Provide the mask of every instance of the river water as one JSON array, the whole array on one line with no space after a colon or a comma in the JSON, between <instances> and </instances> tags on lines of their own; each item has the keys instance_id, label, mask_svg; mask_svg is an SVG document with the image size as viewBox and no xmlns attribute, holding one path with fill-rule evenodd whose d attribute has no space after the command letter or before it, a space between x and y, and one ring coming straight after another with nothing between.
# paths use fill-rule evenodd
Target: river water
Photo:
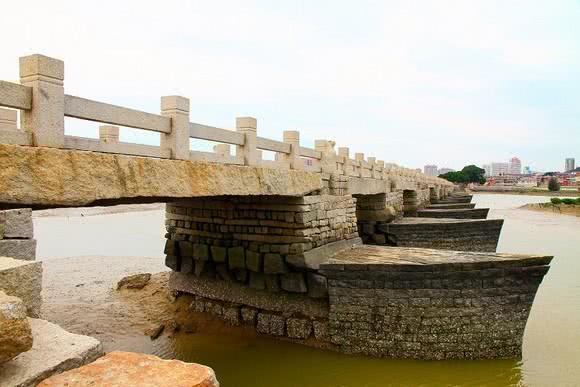
<instances>
[{"instance_id":1,"label":"river water","mask_svg":"<svg viewBox=\"0 0 580 387\"><path fill-rule=\"evenodd\" d=\"M524 336L523 356L522 360L472 361L421 361L378 359L338 354L253 335L229 335L222 332L180 335L151 343L147 337L133 340L118 340L106 345L107 349L131 350L154 353L164 357L205 364L213 368L223 386L365 386L412 385L429 386L452 385L528 385L533 386L580 385L580 218L570 216L517 209L524 204L548 201L545 197L487 194L474 195L475 207L491 207L489 218L504 218L505 222L498 248L499 252L547 254L555 256L550 269L538 291ZM99 308L107 289L123 275L136 272L163 270L161 250L164 242L163 210L91 216L56 216L35 218L35 231L38 242L38 255L45 263L45 294L53 294L49 305L62 307L53 313L67 329L83 333L76 314L65 317L67 309L87 307L85 318L112 319L108 304ZM74 296L77 300L74 305L66 299ZM67 284L73 284L68 291L60 290Z\"/></svg>"}]
</instances>

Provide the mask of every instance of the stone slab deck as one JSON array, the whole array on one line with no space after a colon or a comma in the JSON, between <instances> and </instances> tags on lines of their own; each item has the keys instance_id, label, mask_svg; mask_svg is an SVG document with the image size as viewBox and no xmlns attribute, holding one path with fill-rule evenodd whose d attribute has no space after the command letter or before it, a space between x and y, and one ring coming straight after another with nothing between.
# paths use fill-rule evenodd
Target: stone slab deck
<instances>
[{"instance_id":1,"label":"stone slab deck","mask_svg":"<svg viewBox=\"0 0 580 387\"><path fill-rule=\"evenodd\" d=\"M158 202L194 197L230 195L273 195L302 196L322 188L321 175L304 171L238 166L196 161L184 161L82 151L0 144L0 207L27 207L40 208Z\"/></svg>"},{"instance_id":2,"label":"stone slab deck","mask_svg":"<svg viewBox=\"0 0 580 387\"><path fill-rule=\"evenodd\" d=\"M432 204L442 204L463 203L471 203L472 197L470 196L466 196L468 197L450 197L442 199L434 200L432 200Z\"/></svg>"},{"instance_id":3,"label":"stone slab deck","mask_svg":"<svg viewBox=\"0 0 580 387\"><path fill-rule=\"evenodd\" d=\"M377 225L377 230L385 234L385 238L388 244L399 247L416 247L448 250L469 251L495 252L497 247L503 224L503 219L497 219L485 220L463 219L431 218L408 217L397 220L391 223Z\"/></svg>"},{"instance_id":4,"label":"stone slab deck","mask_svg":"<svg viewBox=\"0 0 580 387\"><path fill-rule=\"evenodd\" d=\"M470 209L475 208L475 203L452 203L450 204L432 204L425 207L428 209Z\"/></svg>"},{"instance_id":5,"label":"stone slab deck","mask_svg":"<svg viewBox=\"0 0 580 387\"><path fill-rule=\"evenodd\" d=\"M339 347L341 351L380 357L427 359L477 359L520 358L524 329L537 290L549 267L551 256L463 252L430 249L371 246L367 245L338 253L326 264L321 265L321 273L327 276L329 287L329 333L331 342Z\"/></svg>"},{"instance_id":6,"label":"stone slab deck","mask_svg":"<svg viewBox=\"0 0 580 387\"><path fill-rule=\"evenodd\" d=\"M69 333L56 325L47 321L36 319L29 319L32 328L33 338L33 345L32 349L19 355L11 361L0 365L0 387L25 387L34 386L43 380L53 375L90 363L103 355L102 347L99 341L91 337Z\"/></svg>"},{"instance_id":7,"label":"stone slab deck","mask_svg":"<svg viewBox=\"0 0 580 387\"><path fill-rule=\"evenodd\" d=\"M489 210L488 208L480 208L476 209L425 209L417 210L417 217L436 218L442 218L465 219L486 219L488 214Z\"/></svg>"}]
</instances>

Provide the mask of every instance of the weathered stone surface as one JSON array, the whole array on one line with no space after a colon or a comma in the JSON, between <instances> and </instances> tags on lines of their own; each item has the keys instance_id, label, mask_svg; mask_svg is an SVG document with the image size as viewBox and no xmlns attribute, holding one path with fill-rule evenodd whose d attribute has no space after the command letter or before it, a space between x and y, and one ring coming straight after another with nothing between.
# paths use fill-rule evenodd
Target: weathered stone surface
<instances>
[{"instance_id":1,"label":"weathered stone surface","mask_svg":"<svg viewBox=\"0 0 580 387\"><path fill-rule=\"evenodd\" d=\"M90 364L49 378L40 383L38 387L64 387L99 386L122 387L128 386L183 387L218 387L219 385L213 370L209 367L193 363L187 363L177 360L165 360L152 355L124 352L111 352Z\"/></svg>"},{"instance_id":2,"label":"weathered stone surface","mask_svg":"<svg viewBox=\"0 0 580 387\"><path fill-rule=\"evenodd\" d=\"M277 195L300 196L323 188L320 175L303 171L248 167L202 162L172 160L40 147L29 147L0 144L0 188L0 203L36 206L76 206L89 205L100 201L113 202L142 202L144 197L151 201L204 196L235 195Z\"/></svg>"},{"instance_id":3,"label":"weathered stone surface","mask_svg":"<svg viewBox=\"0 0 580 387\"><path fill-rule=\"evenodd\" d=\"M331 341L344 351L379 356L441 360L450 359L517 358L521 356L523 333L536 291L548 269L552 257L514 254L498 254L364 245L365 246L335 255L328 263L321 266L321 272L327 277L329 285L329 333Z\"/></svg>"},{"instance_id":4,"label":"weathered stone surface","mask_svg":"<svg viewBox=\"0 0 580 387\"><path fill-rule=\"evenodd\" d=\"M233 247L228 249L228 261L230 270L239 269L246 269L245 262L245 251L243 247Z\"/></svg>"},{"instance_id":5,"label":"weathered stone surface","mask_svg":"<svg viewBox=\"0 0 580 387\"><path fill-rule=\"evenodd\" d=\"M309 297L316 298L326 298L328 295L328 291L327 280L324 276L311 272L307 272L307 281L308 293Z\"/></svg>"},{"instance_id":6,"label":"weathered stone surface","mask_svg":"<svg viewBox=\"0 0 580 387\"><path fill-rule=\"evenodd\" d=\"M0 256L9 257L26 260L35 260L36 256L36 239L4 239L0 241Z\"/></svg>"},{"instance_id":7,"label":"weathered stone surface","mask_svg":"<svg viewBox=\"0 0 580 387\"><path fill-rule=\"evenodd\" d=\"M132 275L122 278L117 284L117 290L124 288L129 289L141 289L146 286L149 282L151 278L151 273L141 273L139 274Z\"/></svg>"},{"instance_id":8,"label":"weathered stone surface","mask_svg":"<svg viewBox=\"0 0 580 387\"><path fill-rule=\"evenodd\" d=\"M301 273L288 273L280 276L281 278L281 288L289 292L300 293L306 293L308 289L307 288L306 283L304 279L304 275Z\"/></svg>"},{"instance_id":9,"label":"weathered stone surface","mask_svg":"<svg viewBox=\"0 0 580 387\"><path fill-rule=\"evenodd\" d=\"M258 309L280 312L294 313L310 317L323 319L328 317L328 303L326 299L313 299L304 294L279 292L275 294L275 297L270 293L260 290L251 289L246 285L235 282L228 282L203 278L197 278L191 274L187 275L182 273L175 272L170 275L169 287L174 290L190 293L198 296L221 300L237 304L246 305Z\"/></svg>"},{"instance_id":10,"label":"weathered stone surface","mask_svg":"<svg viewBox=\"0 0 580 387\"><path fill-rule=\"evenodd\" d=\"M244 306L242 306L240 312L242 319L242 321L247 324L255 325L258 312L259 311L255 308Z\"/></svg>"},{"instance_id":11,"label":"weathered stone surface","mask_svg":"<svg viewBox=\"0 0 580 387\"><path fill-rule=\"evenodd\" d=\"M246 267L250 270L256 272L261 272L262 270L262 260L261 253L252 251L247 251L246 256Z\"/></svg>"},{"instance_id":12,"label":"weathered stone surface","mask_svg":"<svg viewBox=\"0 0 580 387\"><path fill-rule=\"evenodd\" d=\"M21 353L27 351L32 348L32 344L33 340L30 325L27 319L26 308L22 301L16 297L7 295L0 290L0 364L9 361Z\"/></svg>"},{"instance_id":13,"label":"weathered stone surface","mask_svg":"<svg viewBox=\"0 0 580 387\"><path fill-rule=\"evenodd\" d=\"M377 225L376 230L385 234L391 244L401 247L411 247L430 248L450 250L490 252L495 252L500 236L504 220L500 219L479 220L465 219L417 218L404 218L391 223Z\"/></svg>"},{"instance_id":14,"label":"weathered stone surface","mask_svg":"<svg viewBox=\"0 0 580 387\"><path fill-rule=\"evenodd\" d=\"M42 261L37 261L21 260L0 256L0 289L6 293L20 298L26 306L28 315L32 317L39 317L42 301L41 295L42 285Z\"/></svg>"},{"instance_id":15,"label":"weathered stone surface","mask_svg":"<svg viewBox=\"0 0 580 387\"><path fill-rule=\"evenodd\" d=\"M34 386L52 375L68 370L79 367L96 359L104 354L99 341L91 337L73 334L65 331L56 325L43 320L29 319L33 336L33 344L32 349L19 355L11 361L0 365L0 382L2 386Z\"/></svg>"},{"instance_id":16,"label":"weathered stone surface","mask_svg":"<svg viewBox=\"0 0 580 387\"><path fill-rule=\"evenodd\" d=\"M276 336L285 336L285 318L279 315L268 313L262 313L264 312L258 314L257 321L257 325L256 330L260 333Z\"/></svg>"},{"instance_id":17,"label":"weathered stone surface","mask_svg":"<svg viewBox=\"0 0 580 387\"><path fill-rule=\"evenodd\" d=\"M17 209L0 211L0 239L7 239L14 238L29 239L33 238L32 210L28 208L29 209Z\"/></svg>"},{"instance_id":18,"label":"weathered stone surface","mask_svg":"<svg viewBox=\"0 0 580 387\"><path fill-rule=\"evenodd\" d=\"M222 263L226 262L227 255L227 251L226 248L217 246L211 246L211 252L212 260L217 263Z\"/></svg>"},{"instance_id":19,"label":"weathered stone surface","mask_svg":"<svg viewBox=\"0 0 580 387\"><path fill-rule=\"evenodd\" d=\"M271 274L279 274L286 273L288 270L284 261L284 260L280 254L272 253L266 253L264 256L264 273Z\"/></svg>"},{"instance_id":20,"label":"weathered stone surface","mask_svg":"<svg viewBox=\"0 0 580 387\"><path fill-rule=\"evenodd\" d=\"M287 330L287 334L289 338L307 339L311 335L312 331L312 324L310 320L297 318L290 318L286 320Z\"/></svg>"},{"instance_id":21,"label":"weathered stone surface","mask_svg":"<svg viewBox=\"0 0 580 387\"><path fill-rule=\"evenodd\" d=\"M354 239L343 240L326 244L322 246L305 252L301 254L294 254L286 256L286 262L290 265L297 268L317 270L322 262L326 262L333 255L343 250L352 248L362 244L362 240L359 238L352 238Z\"/></svg>"}]
</instances>

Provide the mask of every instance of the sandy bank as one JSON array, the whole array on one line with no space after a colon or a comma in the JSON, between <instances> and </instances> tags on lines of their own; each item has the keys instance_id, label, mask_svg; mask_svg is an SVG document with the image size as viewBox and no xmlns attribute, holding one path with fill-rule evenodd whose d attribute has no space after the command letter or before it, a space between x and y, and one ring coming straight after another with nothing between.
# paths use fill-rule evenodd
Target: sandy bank
<instances>
[{"instance_id":1,"label":"sandy bank","mask_svg":"<svg viewBox=\"0 0 580 387\"><path fill-rule=\"evenodd\" d=\"M165 208L165 203L153 203L149 204L137 204L121 205L102 207L97 206L93 207L79 207L59 208L33 211L33 217L39 218L44 217L77 217L101 215L122 213L161 210Z\"/></svg>"},{"instance_id":2,"label":"sandy bank","mask_svg":"<svg viewBox=\"0 0 580 387\"><path fill-rule=\"evenodd\" d=\"M535 211L544 212L548 212L560 214L569 215L580 217L580 205L576 205L560 204L556 205L551 203L536 203L532 204L527 204L519 208Z\"/></svg>"}]
</instances>

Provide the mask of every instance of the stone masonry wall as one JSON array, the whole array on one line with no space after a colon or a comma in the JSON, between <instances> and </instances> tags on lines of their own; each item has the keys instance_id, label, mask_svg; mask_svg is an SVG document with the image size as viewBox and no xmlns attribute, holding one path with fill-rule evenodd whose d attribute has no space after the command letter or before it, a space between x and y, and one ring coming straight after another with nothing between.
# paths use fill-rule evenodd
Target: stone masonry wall
<instances>
[{"instance_id":1,"label":"stone masonry wall","mask_svg":"<svg viewBox=\"0 0 580 387\"><path fill-rule=\"evenodd\" d=\"M547 271L551 257L539 257L526 260L510 260L503 256L495 261L492 255L484 256L485 262L461 263L459 253L441 252L450 255L450 262L457 259L458 263L408 265L402 264L385 264L380 262L344 263L338 261L322 265L321 270L328 278L330 299L329 332L332 343L338 346L340 351L382 357L429 359L521 358L522 339L527 319L538 287ZM416 249L420 262L429 262L428 254L437 250Z\"/></svg>"},{"instance_id":2,"label":"stone masonry wall","mask_svg":"<svg viewBox=\"0 0 580 387\"><path fill-rule=\"evenodd\" d=\"M25 260L35 260L36 256L36 241L33 237L32 211L29 209L22 209L0 210L0 256L2 256Z\"/></svg>"},{"instance_id":3,"label":"stone masonry wall","mask_svg":"<svg viewBox=\"0 0 580 387\"><path fill-rule=\"evenodd\" d=\"M42 273L42 262L36 260L36 242L33 233L32 211L28 208L22 209L0 210L0 290L9 295L19 297L27 307L27 314L31 317L39 317L41 305Z\"/></svg>"},{"instance_id":4,"label":"stone masonry wall","mask_svg":"<svg viewBox=\"0 0 580 387\"><path fill-rule=\"evenodd\" d=\"M175 271L194 274L199 277L242 283L254 289L307 294L312 297L327 297L326 279L315 272L317 268L316 258L326 258L329 252L320 248L358 239L355 210L356 200L349 195L341 196L319 195L300 197L223 197L201 198L167 204L166 211L167 240L165 245L166 265ZM318 251L323 253L321 257L315 257Z\"/></svg>"},{"instance_id":5,"label":"stone masonry wall","mask_svg":"<svg viewBox=\"0 0 580 387\"><path fill-rule=\"evenodd\" d=\"M409 218L390 223L376 225L375 233L383 234L387 245L402 247L415 247L465 251L495 252L497 247L503 224L503 219L477 220L462 220L419 218Z\"/></svg>"}]
</instances>

